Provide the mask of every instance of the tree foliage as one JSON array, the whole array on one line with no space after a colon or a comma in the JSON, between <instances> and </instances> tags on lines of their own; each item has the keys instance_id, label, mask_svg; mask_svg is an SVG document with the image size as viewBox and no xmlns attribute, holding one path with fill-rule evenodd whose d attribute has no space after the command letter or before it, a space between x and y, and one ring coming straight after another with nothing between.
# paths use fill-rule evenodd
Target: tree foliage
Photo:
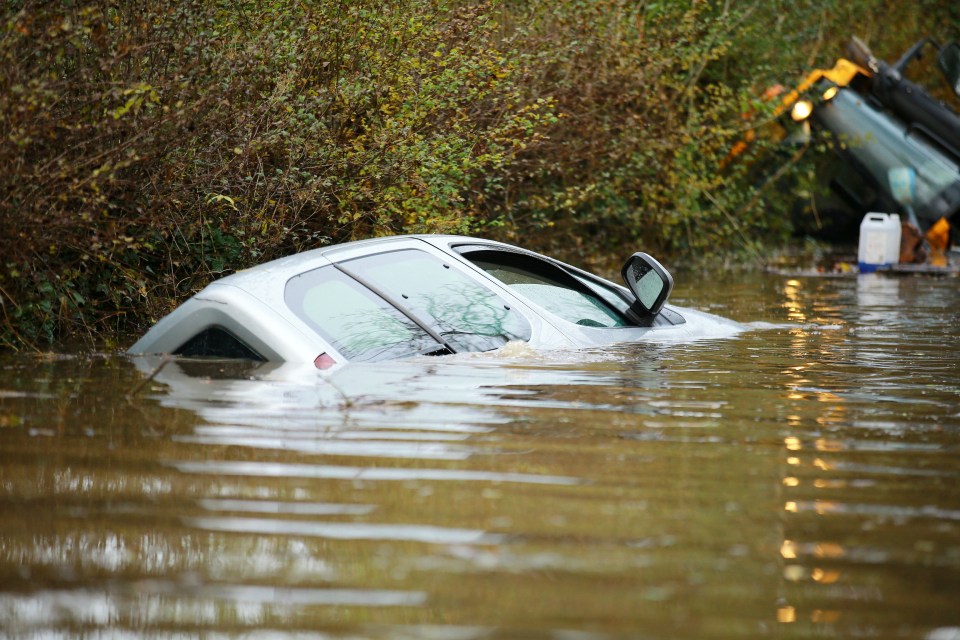
<instances>
[{"instance_id":1,"label":"tree foliage","mask_svg":"<svg viewBox=\"0 0 960 640\"><path fill-rule=\"evenodd\" d=\"M0 10L0 234L0 341L9 347L41 346L67 335L114 336L154 320L214 277L287 253L360 237L413 232L479 233L570 252L600 252L635 244L680 255L712 248L745 247L787 233L783 217L765 212L744 164L726 164L730 147L769 109L757 98L771 81L791 83L813 64L831 64L854 23L880 54L896 55L913 36L934 31L959 10L928 0L920 10L878 0L732 3L728 1L510 0L494 3L433 0L318 0L295 2L252 0L161 0L145 4L111 0L13 1ZM882 27L899 17L896 40Z\"/></svg>"}]
</instances>

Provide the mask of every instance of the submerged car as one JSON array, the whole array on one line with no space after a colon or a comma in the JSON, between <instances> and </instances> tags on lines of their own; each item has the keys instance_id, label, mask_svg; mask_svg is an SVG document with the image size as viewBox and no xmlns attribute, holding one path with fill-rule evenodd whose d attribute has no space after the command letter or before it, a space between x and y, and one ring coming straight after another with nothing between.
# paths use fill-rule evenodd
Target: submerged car
<instances>
[{"instance_id":1,"label":"submerged car","mask_svg":"<svg viewBox=\"0 0 960 640\"><path fill-rule=\"evenodd\" d=\"M712 315L664 305L674 285L670 273L648 254L634 253L622 267L625 287L543 255L503 243L461 236L417 235L364 240L317 249L276 260L216 280L162 319L128 350L135 355L160 354L307 363L324 370L345 363L495 350L512 341L525 341L535 348L576 348L639 340L651 334L681 330L690 318L734 324Z\"/></svg>"}]
</instances>

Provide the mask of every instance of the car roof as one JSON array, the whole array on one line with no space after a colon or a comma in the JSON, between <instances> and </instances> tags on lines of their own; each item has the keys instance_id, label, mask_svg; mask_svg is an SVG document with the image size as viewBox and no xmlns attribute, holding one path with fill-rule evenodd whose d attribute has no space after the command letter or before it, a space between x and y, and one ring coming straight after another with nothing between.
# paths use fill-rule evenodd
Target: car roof
<instances>
[{"instance_id":1,"label":"car roof","mask_svg":"<svg viewBox=\"0 0 960 640\"><path fill-rule=\"evenodd\" d=\"M215 281L219 284L226 284L245 289L254 288L266 278L275 283L278 279L284 281L298 274L348 258L382 252L419 242L431 245L449 254L449 244L480 244L494 248L513 248L508 245L490 240L466 236L443 234L410 234L404 235L360 240L322 247L291 255L244 269Z\"/></svg>"}]
</instances>

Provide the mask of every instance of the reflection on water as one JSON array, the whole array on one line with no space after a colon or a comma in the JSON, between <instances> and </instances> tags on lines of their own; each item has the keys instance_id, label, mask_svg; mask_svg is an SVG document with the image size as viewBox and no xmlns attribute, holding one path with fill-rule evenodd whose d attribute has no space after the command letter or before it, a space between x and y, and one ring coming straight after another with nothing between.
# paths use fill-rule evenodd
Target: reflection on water
<instances>
[{"instance_id":1,"label":"reflection on water","mask_svg":"<svg viewBox=\"0 0 960 640\"><path fill-rule=\"evenodd\" d=\"M859 637L954 638L960 634L960 354L955 342L960 294L955 280L867 278L821 279L738 275L710 291L678 290L679 301L755 324L750 332L686 344L650 342L586 352L482 354L347 366L327 378L313 371L172 362L138 390L158 362L114 357L3 357L0 368L0 635L12 637L189 637L198 635L351 638L602 638Z\"/></svg>"}]
</instances>

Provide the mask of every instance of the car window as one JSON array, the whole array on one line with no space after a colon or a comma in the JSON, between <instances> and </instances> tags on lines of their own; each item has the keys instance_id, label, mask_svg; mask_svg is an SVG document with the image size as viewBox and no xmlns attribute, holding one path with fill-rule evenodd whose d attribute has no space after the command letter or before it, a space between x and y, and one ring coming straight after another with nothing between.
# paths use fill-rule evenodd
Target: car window
<instances>
[{"instance_id":1,"label":"car window","mask_svg":"<svg viewBox=\"0 0 960 640\"><path fill-rule=\"evenodd\" d=\"M435 352L444 349L426 331L378 296L332 266L327 266L304 273L289 280L285 289L285 302L292 311L349 360L354 361L372 361Z\"/></svg>"},{"instance_id":2,"label":"car window","mask_svg":"<svg viewBox=\"0 0 960 640\"><path fill-rule=\"evenodd\" d=\"M466 258L492 276L520 294L556 315L568 321L585 326L600 327L624 326L628 324L625 317L577 279L555 265L524 254L490 251L478 251L464 254Z\"/></svg>"},{"instance_id":3,"label":"car window","mask_svg":"<svg viewBox=\"0 0 960 640\"><path fill-rule=\"evenodd\" d=\"M338 266L361 281L367 283L398 306L402 306L416 318L436 332L457 351L484 351L497 348L511 340L530 340L531 332L528 322L492 290L429 253L414 249L394 251L345 261Z\"/></svg>"},{"instance_id":4,"label":"car window","mask_svg":"<svg viewBox=\"0 0 960 640\"><path fill-rule=\"evenodd\" d=\"M596 295L603 299L609 305L622 314L626 314L630 307L630 303L622 297L615 288L605 283L593 278L588 278L580 273L572 272L573 276L587 287Z\"/></svg>"},{"instance_id":5,"label":"car window","mask_svg":"<svg viewBox=\"0 0 960 640\"><path fill-rule=\"evenodd\" d=\"M203 357L247 359L257 361L266 361L266 359L227 330L221 327L215 326L207 328L195 335L176 350L173 354L189 357Z\"/></svg>"}]
</instances>

